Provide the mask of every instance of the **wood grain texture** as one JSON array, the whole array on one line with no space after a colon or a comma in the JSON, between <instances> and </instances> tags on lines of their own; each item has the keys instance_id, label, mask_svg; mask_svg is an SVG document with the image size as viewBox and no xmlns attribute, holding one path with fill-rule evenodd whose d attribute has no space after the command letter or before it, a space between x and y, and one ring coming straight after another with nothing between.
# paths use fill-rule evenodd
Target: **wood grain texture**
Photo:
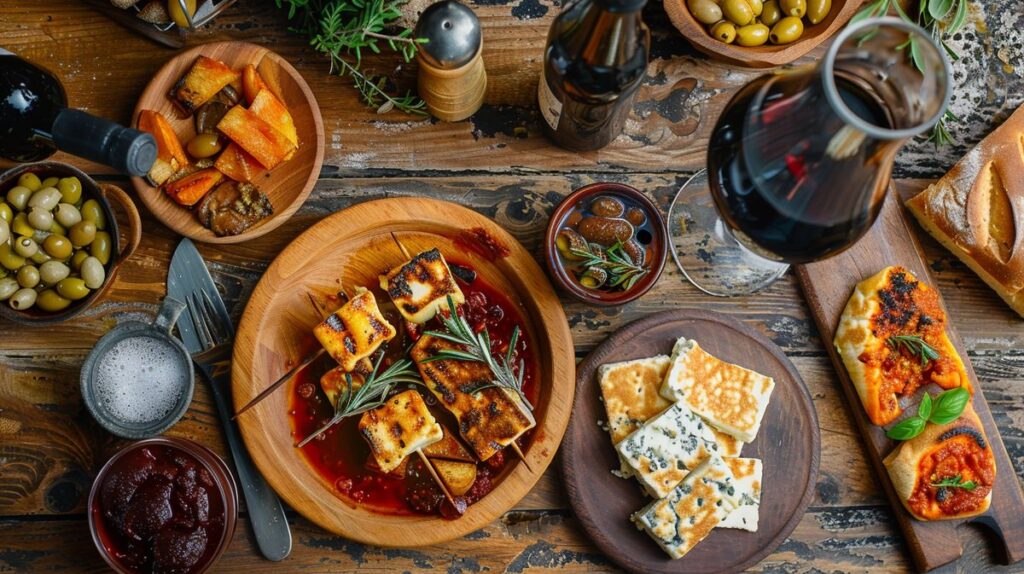
<instances>
[{"instance_id":1,"label":"wood grain texture","mask_svg":"<svg viewBox=\"0 0 1024 574\"><path fill-rule=\"evenodd\" d=\"M973 519L926 522L914 519L903 506L892 485L882 461L897 444L885 436L885 429L870 423L835 346L825 344L839 375L839 384L845 394L854 418L868 447L868 453L888 497L919 571L926 572L956 560L963 553L955 534L959 523L969 522L986 525L1002 540L1008 561L1012 564L1024 558L1024 493L1016 476L1005 472L1012 465L981 387L975 392L972 403L982 423L995 459L997 473L989 511ZM831 342L840 317L856 283L891 265L902 265L925 283L932 284L927 264L895 193L888 193L878 219L867 235L846 251L827 260L797 267L796 271L823 339ZM959 354L965 355L964 347L954 328L949 328L949 336ZM968 376L973 382L978 380L969 361L964 361Z\"/></svg>"}]
</instances>

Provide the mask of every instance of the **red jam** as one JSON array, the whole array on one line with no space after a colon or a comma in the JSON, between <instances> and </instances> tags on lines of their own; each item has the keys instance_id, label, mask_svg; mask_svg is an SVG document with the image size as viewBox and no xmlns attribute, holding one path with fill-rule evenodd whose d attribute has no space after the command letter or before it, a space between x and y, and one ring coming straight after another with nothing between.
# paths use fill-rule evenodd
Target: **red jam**
<instances>
[{"instance_id":1,"label":"red jam","mask_svg":"<svg viewBox=\"0 0 1024 574\"><path fill-rule=\"evenodd\" d=\"M151 444L124 452L105 473L92 506L93 520L99 539L110 557L123 569L130 572L141 572L187 574L201 571L211 562L225 533L227 514L223 495L205 465L184 450L163 444Z\"/></svg>"},{"instance_id":2,"label":"red jam","mask_svg":"<svg viewBox=\"0 0 1024 574\"><path fill-rule=\"evenodd\" d=\"M515 454L501 451L485 462L477 462L477 477L469 491L454 500L461 508L453 508L418 457L413 456L395 472L385 474L376 470L368 445L360 436L356 427L360 417L349 417L299 449L304 459L341 499L381 513L405 515L420 514L457 518L470 505L481 499L493 489L504 473L515 464ZM471 284L457 280L467 303L461 308L470 325L476 330L486 327L495 350L506 349L515 326L525 327L525 323L518 310L507 297L478 276ZM320 389L319 377L334 364L327 360L314 364L297 376L291 385L289 414L293 438L297 442L315 431L331 418L334 410ZM536 364L528 334L524 332L519 337L518 355L525 363L524 391L532 404L537 405ZM430 392L419 388L425 401L440 424L454 433L458 427L455 417L442 407ZM389 350L408 349L423 330L406 324L389 344ZM377 298L387 319L397 326L405 323L393 308L383 304L388 299ZM533 431L528 431L516 441L522 447L528 444ZM427 329L443 329L440 324L430 323ZM448 258L450 264L468 266Z\"/></svg>"}]
</instances>

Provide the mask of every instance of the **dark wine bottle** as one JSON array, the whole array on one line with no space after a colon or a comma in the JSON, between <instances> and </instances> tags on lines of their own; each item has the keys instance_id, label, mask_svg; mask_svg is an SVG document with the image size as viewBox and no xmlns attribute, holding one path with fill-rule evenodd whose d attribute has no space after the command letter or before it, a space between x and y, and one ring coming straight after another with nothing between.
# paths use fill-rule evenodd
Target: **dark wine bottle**
<instances>
[{"instance_id":1,"label":"dark wine bottle","mask_svg":"<svg viewBox=\"0 0 1024 574\"><path fill-rule=\"evenodd\" d=\"M156 141L151 134L122 126L79 110L68 108L66 94L59 80L51 73L0 48L0 159L15 163L39 161L48 157L58 150L110 166L129 175L144 176L155 161L157 153Z\"/></svg>"},{"instance_id":2,"label":"dark wine bottle","mask_svg":"<svg viewBox=\"0 0 1024 574\"><path fill-rule=\"evenodd\" d=\"M545 52L545 63L538 90L538 101L543 118L542 127L548 137L561 146L577 152L602 148L621 133L632 106L633 99L644 77L649 57L650 33L640 14L646 0L579 0L570 4L556 17L550 29Z\"/></svg>"}]
</instances>

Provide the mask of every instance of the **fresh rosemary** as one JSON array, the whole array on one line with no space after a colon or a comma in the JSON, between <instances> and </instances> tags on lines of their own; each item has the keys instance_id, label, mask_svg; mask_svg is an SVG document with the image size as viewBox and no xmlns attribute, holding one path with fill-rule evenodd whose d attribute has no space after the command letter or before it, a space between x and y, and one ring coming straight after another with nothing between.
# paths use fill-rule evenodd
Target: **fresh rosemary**
<instances>
[{"instance_id":1,"label":"fresh rosemary","mask_svg":"<svg viewBox=\"0 0 1024 574\"><path fill-rule=\"evenodd\" d=\"M935 360L941 357L940 353L936 349L930 345L921 337L917 335L895 335L888 338L887 343L892 349L896 350L902 347L906 349L912 354L920 358L922 365L926 365L931 361Z\"/></svg>"},{"instance_id":2,"label":"fresh rosemary","mask_svg":"<svg viewBox=\"0 0 1024 574\"><path fill-rule=\"evenodd\" d=\"M513 329L506 353L495 359L487 329L475 333L464 317L458 315L453 299L449 294L447 298L448 312L440 315L445 331L426 331L425 334L460 345L464 349L443 349L420 363L448 360L479 362L487 365L494 377L493 382L475 387L472 392L478 392L488 388L503 388L515 393L530 410L534 408L523 391L523 379L525 368L525 361L519 360L517 373L515 367L515 350L520 334L518 325Z\"/></svg>"},{"instance_id":3,"label":"fresh rosemary","mask_svg":"<svg viewBox=\"0 0 1024 574\"><path fill-rule=\"evenodd\" d=\"M899 0L873 0L851 19L850 24L868 18L885 16L891 8L905 21L919 25L934 37L954 62L960 57L945 40L960 30L966 22L968 5L967 0L919 0L916 18L912 18L903 7ZM928 139L938 148L952 142L947 125L947 121L954 121L958 119L953 113L947 110L934 128ZM919 43L913 35L900 48L909 48L914 65L923 72L924 66Z\"/></svg>"},{"instance_id":4,"label":"fresh rosemary","mask_svg":"<svg viewBox=\"0 0 1024 574\"><path fill-rule=\"evenodd\" d=\"M401 15L400 7L407 0L274 0L278 8L286 8L288 20L296 20L297 24L292 30L310 37L310 45L330 58L331 72L349 76L366 104L382 114L395 109L414 115L427 115L424 102L416 95L408 91L403 95L389 93L386 77L372 77L360 69L364 50L380 55L383 45L400 54L407 63L415 57L419 45L424 39L412 38L412 29L402 28L396 33L391 33Z\"/></svg>"},{"instance_id":5,"label":"fresh rosemary","mask_svg":"<svg viewBox=\"0 0 1024 574\"><path fill-rule=\"evenodd\" d=\"M960 488L968 491L972 491L977 488L977 483L970 480L964 482L962 475L959 474L954 476L945 478L936 483L931 483L931 486L939 488Z\"/></svg>"},{"instance_id":6,"label":"fresh rosemary","mask_svg":"<svg viewBox=\"0 0 1024 574\"><path fill-rule=\"evenodd\" d=\"M423 384L419 374L413 367L413 363L407 359L398 359L380 374L378 372L384 357L384 352L381 352L372 371L358 388L353 390L353 381L350 373L345 373L346 388L338 398L332 418L320 428L297 443L296 447L301 447L346 418L380 407L386 402L391 391L395 385L400 383Z\"/></svg>"},{"instance_id":7,"label":"fresh rosemary","mask_svg":"<svg viewBox=\"0 0 1024 574\"><path fill-rule=\"evenodd\" d=\"M622 243L617 241L614 245L605 249L601 254L597 254L579 249L571 249L569 253L580 259L575 263L585 269L595 267L605 270L608 274L607 284L613 288L620 287L624 290L628 290L647 274L649 270L641 266L636 265L629 256L624 252Z\"/></svg>"}]
</instances>

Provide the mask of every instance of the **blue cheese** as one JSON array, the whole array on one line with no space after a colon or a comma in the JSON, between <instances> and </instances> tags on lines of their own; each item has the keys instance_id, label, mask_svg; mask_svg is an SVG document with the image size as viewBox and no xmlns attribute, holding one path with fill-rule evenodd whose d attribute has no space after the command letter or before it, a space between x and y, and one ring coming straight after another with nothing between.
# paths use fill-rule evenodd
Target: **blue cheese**
<instances>
[{"instance_id":1,"label":"blue cheese","mask_svg":"<svg viewBox=\"0 0 1024 574\"><path fill-rule=\"evenodd\" d=\"M650 419L642 426L617 444L616 448L622 462L639 481L647 492L654 498L664 498L685 478L688 473L717 452L718 448L709 426L681 402L674 404L660 414Z\"/></svg>"},{"instance_id":2,"label":"blue cheese","mask_svg":"<svg viewBox=\"0 0 1024 574\"><path fill-rule=\"evenodd\" d=\"M759 506L761 495L761 486L763 471L762 460L749 458L725 458L725 462L733 473L735 485L740 496L739 506L734 510L719 524L719 528L730 528L756 532L758 528L759 512Z\"/></svg>"},{"instance_id":3,"label":"blue cheese","mask_svg":"<svg viewBox=\"0 0 1024 574\"><path fill-rule=\"evenodd\" d=\"M706 537L740 504L740 497L730 467L717 454L692 471L667 497L652 502L631 516L638 529L645 531L669 556L675 559L681 558Z\"/></svg>"}]
</instances>

